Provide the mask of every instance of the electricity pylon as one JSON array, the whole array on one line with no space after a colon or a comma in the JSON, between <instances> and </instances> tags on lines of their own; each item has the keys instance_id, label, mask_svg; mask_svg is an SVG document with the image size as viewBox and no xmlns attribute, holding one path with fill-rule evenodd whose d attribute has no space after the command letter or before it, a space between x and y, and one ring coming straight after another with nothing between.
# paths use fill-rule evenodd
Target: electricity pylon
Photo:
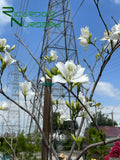
<instances>
[{"instance_id":1,"label":"electricity pylon","mask_svg":"<svg viewBox=\"0 0 120 160\"><path fill-rule=\"evenodd\" d=\"M73 60L75 64L79 64L79 60L76 46L76 42L73 25L71 12L70 8L70 4L69 0L49 0L47 13L46 22L44 26L44 33L42 47L40 57L40 64L44 70L45 66L46 68L46 63L44 58L47 54L49 56L51 50L53 50L57 51L58 58L57 61L65 62L68 60ZM62 95L60 95L61 93L61 88L59 84L59 87L57 87L59 97L65 97L65 95L70 96L70 93L67 93L67 94L62 92ZM37 80L37 82L38 84L41 74L39 69ZM31 119L29 132L29 134L32 126L32 119ZM56 91L55 87L53 87L52 92L55 97L54 92L55 91ZM33 106L33 113L35 113L35 110Z\"/></svg>"},{"instance_id":2,"label":"electricity pylon","mask_svg":"<svg viewBox=\"0 0 120 160\"><path fill-rule=\"evenodd\" d=\"M17 64L15 63L11 66L11 70L8 75L8 76L12 76L8 78L9 80L9 86L11 90L11 95L12 99L16 101L18 104L19 102L19 79L20 75L17 68ZM11 101L9 110L8 115L8 119L9 125L14 132L15 132L19 133L20 131L20 111L19 107L14 104Z\"/></svg>"},{"instance_id":3,"label":"electricity pylon","mask_svg":"<svg viewBox=\"0 0 120 160\"><path fill-rule=\"evenodd\" d=\"M49 0L48 8L48 12L46 13L50 13L52 14L48 14L46 20L46 26L44 30L44 34L42 47L40 59L42 64L45 56L48 55L51 49L56 50L58 55L58 61L62 61L64 62L67 60L71 60L71 59L76 63L78 64L79 62L76 45L76 43L73 25L70 7L70 3L69 0Z\"/></svg>"}]
</instances>

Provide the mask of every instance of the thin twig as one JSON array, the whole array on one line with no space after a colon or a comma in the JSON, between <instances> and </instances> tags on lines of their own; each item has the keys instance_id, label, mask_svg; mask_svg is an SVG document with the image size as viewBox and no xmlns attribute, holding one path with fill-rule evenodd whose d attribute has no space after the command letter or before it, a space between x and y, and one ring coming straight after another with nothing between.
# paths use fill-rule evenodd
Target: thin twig
<instances>
[{"instance_id":1,"label":"thin twig","mask_svg":"<svg viewBox=\"0 0 120 160\"><path fill-rule=\"evenodd\" d=\"M29 49L24 43L21 39L17 34L13 34L18 38L18 40L27 50L31 56L35 61L38 65L42 72L44 77L45 77L45 74L43 69L42 68L42 67L35 57L34 57L32 53Z\"/></svg>"},{"instance_id":2,"label":"thin twig","mask_svg":"<svg viewBox=\"0 0 120 160\"><path fill-rule=\"evenodd\" d=\"M3 91L4 90L0 91L0 93L4 96L9 100L15 104L20 108L31 116L35 122L38 127L39 130L43 136L46 146L46 148L47 146L49 150L50 148L50 147L46 139L46 137L41 128L39 124L39 123L34 115L33 115L27 110L15 101L4 93ZM52 150L54 155L56 159L57 160L58 160L58 157L55 150L54 151L54 147L52 145Z\"/></svg>"}]
</instances>

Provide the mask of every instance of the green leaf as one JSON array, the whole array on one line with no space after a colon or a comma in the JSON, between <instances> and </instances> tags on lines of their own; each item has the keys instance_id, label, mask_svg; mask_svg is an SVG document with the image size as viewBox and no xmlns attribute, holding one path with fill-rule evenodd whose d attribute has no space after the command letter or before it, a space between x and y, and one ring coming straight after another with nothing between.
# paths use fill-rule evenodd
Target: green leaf
<instances>
[{"instance_id":1,"label":"green leaf","mask_svg":"<svg viewBox=\"0 0 120 160\"><path fill-rule=\"evenodd\" d=\"M22 69L18 67L18 71L21 72L22 72Z\"/></svg>"},{"instance_id":2,"label":"green leaf","mask_svg":"<svg viewBox=\"0 0 120 160\"><path fill-rule=\"evenodd\" d=\"M49 60L49 57L47 56L44 57L45 60Z\"/></svg>"},{"instance_id":3,"label":"green leaf","mask_svg":"<svg viewBox=\"0 0 120 160\"><path fill-rule=\"evenodd\" d=\"M56 102L57 106L59 102L57 98Z\"/></svg>"},{"instance_id":4,"label":"green leaf","mask_svg":"<svg viewBox=\"0 0 120 160\"><path fill-rule=\"evenodd\" d=\"M102 54L104 50L103 51L103 47L100 52L100 56Z\"/></svg>"},{"instance_id":5,"label":"green leaf","mask_svg":"<svg viewBox=\"0 0 120 160\"><path fill-rule=\"evenodd\" d=\"M24 74L25 73L27 69L27 65L26 64L23 70Z\"/></svg>"},{"instance_id":6,"label":"green leaf","mask_svg":"<svg viewBox=\"0 0 120 160\"><path fill-rule=\"evenodd\" d=\"M50 71L49 72L47 68L45 68L46 73L48 76L48 77L52 78L52 75Z\"/></svg>"},{"instance_id":7,"label":"green leaf","mask_svg":"<svg viewBox=\"0 0 120 160\"><path fill-rule=\"evenodd\" d=\"M79 108L79 101L77 101L76 104L76 109Z\"/></svg>"},{"instance_id":8,"label":"green leaf","mask_svg":"<svg viewBox=\"0 0 120 160\"><path fill-rule=\"evenodd\" d=\"M59 126L60 124L60 119L59 121L60 117L58 115L57 117L57 122Z\"/></svg>"},{"instance_id":9,"label":"green leaf","mask_svg":"<svg viewBox=\"0 0 120 160\"><path fill-rule=\"evenodd\" d=\"M96 59L97 61L100 56L98 52L96 55Z\"/></svg>"},{"instance_id":10,"label":"green leaf","mask_svg":"<svg viewBox=\"0 0 120 160\"><path fill-rule=\"evenodd\" d=\"M6 67L6 64L3 57L0 55L0 60L2 64L1 65L1 71L3 72Z\"/></svg>"},{"instance_id":11,"label":"green leaf","mask_svg":"<svg viewBox=\"0 0 120 160\"><path fill-rule=\"evenodd\" d=\"M72 137L75 142L77 143L77 140L73 134L71 134Z\"/></svg>"},{"instance_id":12,"label":"green leaf","mask_svg":"<svg viewBox=\"0 0 120 160\"><path fill-rule=\"evenodd\" d=\"M25 65L24 69L18 67L19 72L25 73L27 69L27 66Z\"/></svg>"},{"instance_id":13,"label":"green leaf","mask_svg":"<svg viewBox=\"0 0 120 160\"><path fill-rule=\"evenodd\" d=\"M68 101L65 101L66 105L72 110L72 108L70 104L69 105Z\"/></svg>"},{"instance_id":14,"label":"green leaf","mask_svg":"<svg viewBox=\"0 0 120 160\"><path fill-rule=\"evenodd\" d=\"M14 50L15 46L16 45L13 45L10 50L12 50L10 51Z\"/></svg>"},{"instance_id":15,"label":"green leaf","mask_svg":"<svg viewBox=\"0 0 120 160\"><path fill-rule=\"evenodd\" d=\"M102 104L100 103L95 103L94 106L100 106Z\"/></svg>"},{"instance_id":16,"label":"green leaf","mask_svg":"<svg viewBox=\"0 0 120 160\"><path fill-rule=\"evenodd\" d=\"M75 113L76 109L74 105L74 102L72 101L71 107L72 105L72 109Z\"/></svg>"},{"instance_id":17,"label":"green leaf","mask_svg":"<svg viewBox=\"0 0 120 160\"><path fill-rule=\"evenodd\" d=\"M77 95L79 95L80 89L80 83L78 83L77 86Z\"/></svg>"},{"instance_id":18,"label":"green leaf","mask_svg":"<svg viewBox=\"0 0 120 160\"><path fill-rule=\"evenodd\" d=\"M98 41L97 40L96 36L94 39L94 42Z\"/></svg>"},{"instance_id":19,"label":"green leaf","mask_svg":"<svg viewBox=\"0 0 120 160\"><path fill-rule=\"evenodd\" d=\"M51 68L50 71L53 75L57 75L57 70L58 70L56 66L55 68Z\"/></svg>"}]
</instances>

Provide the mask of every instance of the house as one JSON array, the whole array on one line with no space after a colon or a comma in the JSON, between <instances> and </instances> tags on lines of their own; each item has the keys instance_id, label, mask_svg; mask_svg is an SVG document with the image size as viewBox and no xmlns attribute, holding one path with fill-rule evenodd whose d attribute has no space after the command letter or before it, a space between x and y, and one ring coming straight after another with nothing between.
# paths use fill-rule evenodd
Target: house
<instances>
[{"instance_id":1,"label":"house","mask_svg":"<svg viewBox=\"0 0 120 160\"><path fill-rule=\"evenodd\" d=\"M120 127L108 126L99 126L99 129L102 129L104 132L106 136L107 140L118 136L120 135Z\"/></svg>"}]
</instances>

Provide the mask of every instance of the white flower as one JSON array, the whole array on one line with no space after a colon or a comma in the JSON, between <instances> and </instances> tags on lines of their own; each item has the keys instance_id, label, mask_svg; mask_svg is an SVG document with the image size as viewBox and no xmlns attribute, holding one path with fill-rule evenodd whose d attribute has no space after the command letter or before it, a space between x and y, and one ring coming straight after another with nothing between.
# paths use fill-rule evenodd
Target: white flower
<instances>
[{"instance_id":1,"label":"white flower","mask_svg":"<svg viewBox=\"0 0 120 160\"><path fill-rule=\"evenodd\" d=\"M45 77L43 76L40 78L41 83L45 83L45 78L46 76L46 79L50 79L50 77L46 74Z\"/></svg>"},{"instance_id":2,"label":"white flower","mask_svg":"<svg viewBox=\"0 0 120 160\"><path fill-rule=\"evenodd\" d=\"M0 40L0 48L5 48L6 40L5 38L1 39Z\"/></svg>"},{"instance_id":3,"label":"white flower","mask_svg":"<svg viewBox=\"0 0 120 160\"><path fill-rule=\"evenodd\" d=\"M120 23L119 23L115 25L114 25L111 29L112 33L111 31L110 38L112 40L118 40L120 37Z\"/></svg>"},{"instance_id":4,"label":"white flower","mask_svg":"<svg viewBox=\"0 0 120 160\"><path fill-rule=\"evenodd\" d=\"M117 42L117 39L111 38L113 37L113 33L109 31L109 35L107 31L105 31L104 34L104 38L100 39L103 41L107 40L108 42L108 44L103 48L106 49L111 49L111 39L112 41L112 45L115 46Z\"/></svg>"},{"instance_id":5,"label":"white flower","mask_svg":"<svg viewBox=\"0 0 120 160\"><path fill-rule=\"evenodd\" d=\"M50 53L50 60L53 61L57 60L58 56L57 57L57 52L53 50L51 50Z\"/></svg>"},{"instance_id":6,"label":"white flower","mask_svg":"<svg viewBox=\"0 0 120 160\"><path fill-rule=\"evenodd\" d=\"M63 124L64 120L65 121L71 120L66 116L64 115L60 115L60 119L59 117L60 124Z\"/></svg>"},{"instance_id":7,"label":"white flower","mask_svg":"<svg viewBox=\"0 0 120 160\"><path fill-rule=\"evenodd\" d=\"M103 48L107 49L111 49L111 40L109 38L108 40L108 44ZM118 40L112 40L112 43L113 47L116 45L117 41Z\"/></svg>"},{"instance_id":8,"label":"white flower","mask_svg":"<svg viewBox=\"0 0 120 160\"><path fill-rule=\"evenodd\" d=\"M109 36L111 34L111 32L109 30L108 33L105 29L104 36L101 40L102 41L109 40L110 39ZM108 34L109 31L109 35Z\"/></svg>"},{"instance_id":9,"label":"white flower","mask_svg":"<svg viewBox=\"0 0 120 160\"><path fill-rule=\"evenodd\" d=\"M90 104L94 103L91 101L86 101L86 99L82 92L79 92L79 96L78 96L80 100L83 104L84 105L87 107L90 107Z\"/></svg>"},{"instance_id":10,"label":"white flower","mask_svg":"<svg viewBox=\"0 0 120 160\"><path fill-rule=\"evenodd\" d=\"M6 66L7 66L17 61L11 57L10 53L6 52L5 53L4 56L5 54L4 60L6 64Z\"/></svg>"},{"instance_id":11,"label":"white flower","mask_svg":"<svg viewBox=\"0 0 120 160\"><path fill-rule=\"evenodd\" d=\"M80 40L79 44L84 47L88 48L89 46L89 41L91 34L90 36L89 28L87 27L83 28L81 28L81 34L79 38L78 37L78 41L80 38Z\"/></svg>"},{"instance_id":12,"label":"white flower","mask_svg":"<svg viewBox=\"0 0 120 160\"><path fill-rule=\"evenodd\" d=\"M5 102L1 105L3 106L0 106L0 110L1 110L5 111L9 109L8 104L9 103Z\"/></svg>"},{"instance_id":13,"label":"white flower","mask_svg":"<svg viewBox=\"0 0 120 160\"><path fill-rule=\"evenodd\" d=\"M56 65L56 66L60 72L61 74L56 75L52 77L52 83L60 82L58 83L74 82L72 83L78 82L82 83L89 82L89 80L88 75L85 74L84 76L83 74L85 70L85 68L83 68L79 65L76 66L72 60L70 61L66 61L66 63L65 64L61 62L58 62Z\"/></svg>"},{"instance_id":14,"label":"white flower","mask_svg":"<svg viewBox=\"0 0 120 160\"><path fill-rule=\"evenodd\" d=\"M81 28L81 36L80 37L82 38L89 39L90 35L89 28L86 26L85 28Z\"/></svg>"},{"instance_id":15,"label":"white flower","mask_svg":"<svg viewBox=\"0 0 120 160\"><path fill-rule=\"evenodd\" d=\"M31 86L32 86L31 82L28 82L24 81L26 82L21 82L19 83L22 91L23 96L24 95L26 101L26 97L31 91Z\"/></svg>"},{"instance_id":16,"label":"white flower","mask_svg":"<svg viewBox=\"0 0 120 160\"><path fill-rule=\"evenodd\" d=\"M90 101L86 101L86 99L82 92L80 92L78 98L79 96L80 101L84 104L82 105L85 105L90 113L90 114L94 114L91 112L91 108L90 105L94 102ZM86 119L90 120L90 118L87 112L85 111L83 111L83 114Z\"/></svg>"}]
</instances>

